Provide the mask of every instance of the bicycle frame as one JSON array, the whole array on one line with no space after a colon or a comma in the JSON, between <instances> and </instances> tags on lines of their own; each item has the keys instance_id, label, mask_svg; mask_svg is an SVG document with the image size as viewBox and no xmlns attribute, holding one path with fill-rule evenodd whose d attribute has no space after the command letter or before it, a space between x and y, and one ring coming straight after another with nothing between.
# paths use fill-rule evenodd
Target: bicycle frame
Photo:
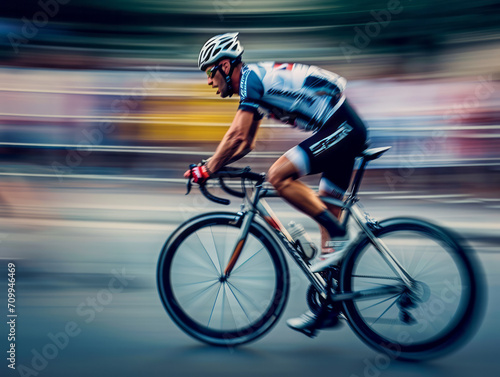
<instances>
[{"instance_id":1,"label":"bicycle frame","mask_svg":"<svg viewBox=\"0 0 500 377\"><path fill-rule=\"evenodd\" d=\"M401 292L403 288L392 285L355 292L344 292L331 295L321 274L312 271L310 265L303 259L299 249L292 237L274 213L263 197L275 197L279 196L272 190L264 189L262 184L257 184L250 200L250 207L248 211L241 214L243 218L236 244L231 259L225 270L226 277L229 276L242 250L251 225L257 215L262 218L271 234L275 234L281 243L320 295L324 298L328 297L333 301L338 301L367 298L371 298L375 296L382 296ZM359 200L356 196L356 185L354 182L354 189L345 201L325 197L321 197L323 201L341 208L345 213L342 223L344 227L351 215L359 228L368 238L401 281L405 287L410 288L414 287L414 280L400 264L391 252L380 239L375 236L370 228L376 226L377 223L364 213L358 204Z\"/></svg>"},{"instance_id":2,"label":"bicycle frame","mask_svg":"<svg viewBox=\"0 0 500 377\"><path fill-rule=\"evenodd\" d=\"M345 248L314 264L305 256L301 243L294 240L273 211L266 198L279 196L265 185L265 174L252 172L250 167L240 168L229 167L212 175L211 179L218 179L220 188L231 196L244 199L239 213L223 211L199 215L183 223L167 240L160 254L157 271L158 289L163 305L175 323L189 335L206 343L221 346L234 346L250 342L262 336L274 326L283 312L289 295L290 276L284 253L288 253L312 284L307 289L307 304L315 320L300 329L290 320L289 325L311 337L336 317L346 319L356 334L371 347L397 358L415 360L438 356L460 345L457 341L471 335L475 320L482 314L481 297L483 282L472 252L458 235L426 220L402 217L391 218L378 223L365 212L356 195L366 164L382 155L389 147L363 150L361 161L345 200L321 198L324 202L342 210L341 222L344 227L349 224L359 228L359 232ZM204 182L200 182L200 191L207 199L219 204L228 205L230 200L210 194ZM242 190L233 189L224 183L225 178L239 178ZM191 180L187 181L187 194L191 187Z\"/></svg>"}]
</instances>

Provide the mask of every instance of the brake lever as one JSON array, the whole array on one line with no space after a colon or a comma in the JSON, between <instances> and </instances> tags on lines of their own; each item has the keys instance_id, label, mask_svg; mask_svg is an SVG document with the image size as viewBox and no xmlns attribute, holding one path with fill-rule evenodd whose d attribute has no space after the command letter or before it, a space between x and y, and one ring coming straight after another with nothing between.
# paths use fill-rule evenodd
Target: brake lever
<instances>
[{"instance_id":1,"label":"brake lever","mask_svg":"<svg viewBox=\"0 0 500 377\"><path fill-rule=\"evenodd\" d=\"M190 174L190 175L187 182L187 191L185 195L188 195L190 193L192 186L192 168L196 167L196 164L191 164L190 166L189 164Z\"/></svg>"}]
</instances>

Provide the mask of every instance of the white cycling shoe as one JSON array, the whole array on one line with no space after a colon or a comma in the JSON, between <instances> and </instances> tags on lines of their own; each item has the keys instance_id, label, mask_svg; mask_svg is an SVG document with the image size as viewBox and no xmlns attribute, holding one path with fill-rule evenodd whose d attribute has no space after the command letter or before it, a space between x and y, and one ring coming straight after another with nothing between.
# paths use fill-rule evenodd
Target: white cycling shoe
<instances>
[{"instance_id":1,"label":"white cycling shoe","mask_svg":"<svg viewBox=\"0 0 500 377\"><path fill-rule=\"evenodd\" d=\"M341 240L337 241L329 241L325 246L333 248L335 251L330 253L320 254L317 259L317 262L312 265L311 270L313 272L320 272L329 267L334 266L339 266L343 260L345 256L348 249L347 246L349 244L349 240Z\"/></svg>"},{"instance_id":2,"label":"white cycling shoe","mask_svg":"<svg viewBox=\"0 0 500 377\"><path fill-rule=\"evenodd\" d=\"M333 328L339 326L340 322L337 313L328 313L327 317L318 323L318 319L316 314L310 311L308 311L300 316L300 317L288 319L286 323L292 329L300 332L310 337L314 337L318 329Z\"/></svg>"}]
</instances>

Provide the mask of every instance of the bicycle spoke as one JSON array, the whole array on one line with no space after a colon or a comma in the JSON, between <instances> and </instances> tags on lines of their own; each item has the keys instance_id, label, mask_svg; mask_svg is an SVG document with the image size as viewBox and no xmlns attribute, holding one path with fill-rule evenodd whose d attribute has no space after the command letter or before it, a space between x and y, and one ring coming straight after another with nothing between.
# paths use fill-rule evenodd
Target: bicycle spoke
<instances>
[{"instance_id":1,"label":"bicycle spoke","mask_svg":"<svg viewBox=\"0 0 500 377\"><path fill-rule=\"evenodd\" d=\"M374 248L370 250L369 257L371 262L369 268L370 266L370 271L376 271L379 273L384 270L392 274L391 277L396 278L398 278L397 277L394 272L390 268L387 262L382 256L375 246L372 247Z\"/></svg>"},{"instance_id":2,"label":"bicycle spoke","mask_svg":"<svg viewBox=\"0 0 500 377\"><path fill-rule=\"evenodd\" d=\"M388 298L374 304L367 307L361 309L361 311L366 310L373 307L383 303L393 298L395 298L395 297L400 295L400 293L398 293Z\"/></svg>"},{"instance_id":3,"label":"bicycle spoke","mask_svg":"<svg viewBox=\"0 0 500 377\"><path fill-rule=\"evenodd\" d=\"M227 285L229 289L233 295L233 296L238 304L245 315L249 323L251 323L251 320L246 311L241 304L239 300L236 296L229 283L228 285Z\"/></svg>"},{"instance_id":4,"label":"bicycle spoke","mask_svg":"<svg viewBox=\"0 0 500 377\"><path fill-rule=\"evenodd\" d=\"M422 271L426 269L426 267L430 265L430 263L439 255L436 253L434 253L432 257L433 258L430 258L418 272L415 272L415 276L416 276L422 272ZM442 268L444 265L444 264L440 264Z\"/></svg>"},{"instance_id":5,"label":"bicycle spoke","mask_svg":"<svg viewBox=\"0 0 500 377\"><path fill-rule=\"evenodd\" d=\"M182 283L178 283L177 282L176 287L183 287L195 285L200 284L208 283L212 281L215 282L212 285L216 283L218 280L211 279L209 280L202 281L196 282Z\"/></svg>"},{"instance_id":6,"label":"bicycle spoke","mask_svg":"<svg viewBox=\"0 0 500 377\"><path fill-rule=\"evenodd\" d=\"M397 300L395 299L393 303L377 318L371 325L373 326L388 310L395 304Z\"/></svg>"},{"instance_id":7,"label":"bicycle spoke","mask_svg":"<svg viewBox=\"0 0 500 377\"><path fill-rule=\"evenodd\" d=\"M252 281L253 280L256 284L261 283L259 284L265 287L268 287L268 285L265 281L265 280L272 281L276 278L273 276L266 276L268 275L260 276L256 274L255 274L252 276L236 276L232 275L232 280L234 284L235 281L239 281L243 280L248 281Z\"/></svg>"},{"instance_id":8,"label":"bicycle spoke","mask_svg":"<svg viewBox=\"0 0 500 377\"><path fill-rule=\"evenodd\" d=\"M181 297L179 297L179 299L181 298L188 304L209 290L213 287L219 282L217 281L215 281L215 282L206 288L204 289L202 289L197 292L193 292L189 294L187 294ZM192 295L194 296L190 297L188 297ZM183 299L187 299L188 300L185 300Z\"/></svg>"},{"instance_id":9,"label":"bicycle spoke","mask_svg":"<svg viewBox=\"0 0 500 377\"><path fill-rule=\"evenodd\" d=\"M230 303L229 296L226 292L226 289L230 291L233 293L228 285L228 284L225 285L225 289L224 291L227 298L227 305L229 309L229 311L231 315L232 323L234 326L235 329L237 327L236 320L236 316L233 308L231 304ZM221 322L222 324L222 320L221 318ZM233 296L234 298L234 293ZM222 326L221 327L222 329Z\"/></svg>"},{"instance_id":10,"label":"bicycle spoke","mask_svg":"<svg viewBox=\"0 0 500 377\"><path fill-rule=\"evenodd\" d=\"M222 263L225 263L226 261L226 243L228 236L228 229L229 228L225 227L225 232L224 237L221 237L222 240L224 240L222 249L223 253L222 258Z\"/></svg>"},{"instance_id":11,"label":"bicycle spoke","mask_svg":"<svg viewBox=\"0 0 500 377\"><path fill-rule=\"evenodd\" d=\"M208 262L202 254L201 258L198 252L199 248L189 244L184 246L184 249L182 255L176 258L176 270L182 269L186 271L185 274L203 274L206 276L212 276L214 275L213 271L215 271L215 276L219 276L218 270L213 270L211 266L211 262ZM203 247L196 239L191 239L190 242L194 242L201 245ZM207 267L208 267L210 271L207 271ZM198 270L200 271L194 271L194 269Z\"/></svg>"},{"instance_id":12,"label":"bicycle spoke","mask_svg":"<svg viewBox=\"0 0 500 377\"><path fill-rule=\"evenodd\" d=\"M428 324L431 326L436 334L440 331L435 325L433 322L433 320L430 320L428 315L425 315L428 313L424 313L423 310L420 310L422 317L419 319L417 316L417 320L424 321L423 323Z\"/></svg>"},{"instance_id":13,"label":"bicycle spoke","mask_svg":"<svg viewBox=\"0 0 500 377\"><path fill-rule=\"evenodd\" d=\"M414 271L414 270L418 265L421 261L423 256L423 253L415 251L412 254L412 256L410 262L408 266L408 271ZM413 277L415 277L416 273L412 273ZM407 253L401 253L404 255Z\"/></svg>"},{"instance_id":14,"label":"bicycle spoke","mask_svg":"<svg viewBox=\"0 0 500 377\"><path fill-rule=\"evenodd\" d=\"M233 269L232 273L234 274L234 273L244 265L250 260L254 257L265 248L263 247L255 253L250 257L240 264L240 265Z\"/></svg>"},{"instance_id":15,"label":"bicycle spoke","mask_svg":"<svg viewBox=\"0 0 500 377\"><path fill-rule=\"evenodd\" d=\"M380 325L396 326L401 325L401 320L398 318L391 318L393 319L387 318L382 318L377 321L377 327L380 327ZM374 319L373 317L364 317L364 319L368 322Z\"/></svg>"},{"instance_id":16,"label":"bicycle spoke","mask_svg":"<svg viewBox=\"0 0 500 377\"><path fill-rule=\"evenodd\" d=\"M454 310L450 310L448 316L447 321L451 319L455 316L456 312L460 307L459 303L456 305L451 305L451 303L447 306L451 309L454 307L456 309ZM434 299L438 302L442 302L442 297L439 295L431 291L431 292L430 296L435 298Z\"/></svg>"},{"instance_id":17,"label":"bicycle spoke","mask_svg":"<svg viewBox=\"0 0 500 377\"><path fill-rule=\"evenodd\" d=\"M224 282L222 285L223 292L222 299L221 317L220 326L221 330L223 327L224 316L225 310L225 305L226 289L226 285Z\"/></svg>"},{"instance_id":18,"label":"bicycle spoke","mask_svg":"<svg viewBox=\"0 0 500 377\"><path fill-rule=\"evenodd\" d=\"M196 235L203 249L210 260L214 269L215 269L215 271L220 277L220 272L217 268L213 261L212 257L210 256L208 252L204 246L204 245L197 231L196 234Z\"/></svg>"},{"instance_id":19,"label":"bicycle spoke","mask_svg":"<svg viewBox=\"0 0 500 377\"><path fill-rule=\"evenodd\" d=\"M221 260L220 260L218 251L216 243L214 238L212 226L210 226L210 228L212 239L214 245L215 251L215 255L217 256L217 260L219 265L220 270L219 268L220 273L223 269L222 268Z\"/></svg>"},{"instance_id":20,"label":"bicycle spoke","mask_svg":"<svg viewBox=\"0 0 500 377\"><path fill-rule=\"evenodd\" d=\"M255 308L253 309L259 310L259 307L255 304L253 299L249 296L236 287L235 285L229 282L227 283L231 286L243 296L243 298L247 298L245 299Z\"/></svg>"},{"instance_id":21,"label":"bicycle spoke","mask_svg":"<svg viewBox=\"0 0 500 377\"><path fill-rule=\"evenodd\" d=\"M222 286L223 288L223 284L221 284L218 289L217 294L215 298L209 318L207 325L208 327L210 324L210 322L212 318L213 314L219 295L221 288Z\"/></svg>"},{"instance_id":22,"label":"bicycle spoke","mask_svg":"<svg viewBox=\"0 0 500 377\"><path fill-rule=\"evenodd\" d=\"M436 275L441 279L443 279L443 274L439 272L441 272L441 271L445 272L449 272L450 268L448 264L446 263L440 263L440 264L436 266L432 269L428 269L426 270L428 271L424 272L423 271L419 273L418 280L425 280L423 279L431 274ZM457 272L459 271L454 271L454 275L459 273Z\"/></svg>"}]
</instances>

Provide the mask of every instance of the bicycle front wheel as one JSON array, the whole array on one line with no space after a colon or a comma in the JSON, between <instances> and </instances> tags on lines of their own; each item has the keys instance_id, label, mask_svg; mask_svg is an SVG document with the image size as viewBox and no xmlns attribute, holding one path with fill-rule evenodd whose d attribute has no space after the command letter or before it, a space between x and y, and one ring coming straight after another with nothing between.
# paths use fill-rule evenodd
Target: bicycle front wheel
<instances>
[{"instance_id":1,"label":"bicycle front wheel","mask_svg":"<svg viewBox=\"0 0 500 377\"><path fill-rule=\"evenodd\" d=\"M160 255L157 278L159 293L166 310L179 327L193 337L209 344L221 346L233 346L249 342L265 334L276 322L285 306L288 294L288 270L283 256L272 237L257 223L252 223L245 245L237 262L228 278L223 277L225 267L228 263L236 243L240 229L236 214L216 213L201 216L186 223L167 241Z\"/></svg>"},{"instance_id":2,"label":"bicycle front wheel","mask_svg":"<svg viewBox=\"0 0 500 377\"><path fill-rule=\"evenodd\" d=\"M389 249L399 263L415 281L415 288L405 288L401 280L367 238L363 239L347 257L341 275L341 289L345 292L356 292L383 286L393 286L402 287L402 291L381 296L343 302L351 326L361 339L374 348L385 353L394 358L407 359L425 359L439 356L454 349L472 333L481 309L482 278L477 263L471 250L466 250L462 241L448 231L429 223L416 219L393 219L382 223L381 228L374 233Z\"/></svg>"}]
</instances>

